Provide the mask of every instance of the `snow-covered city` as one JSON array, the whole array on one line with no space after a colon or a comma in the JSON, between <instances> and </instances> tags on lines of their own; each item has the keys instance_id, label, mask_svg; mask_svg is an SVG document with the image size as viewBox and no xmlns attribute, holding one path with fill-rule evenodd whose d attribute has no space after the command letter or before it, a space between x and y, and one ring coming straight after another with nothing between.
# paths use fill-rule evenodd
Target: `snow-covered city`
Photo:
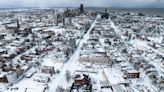
<instances>
[{"instance_id":1,"label":"snow-covered city","mask_svg":"<svg viewBox=\"0 0 164 92\"><path fill-rule=\"evenodd\" d=\"M79 7L71 8L50 8L42 9L34 8L26 9L0 10L0 92L164 92L164 18L158 15L150 16L137 12L119 12L105 8L99 9L93 9L85 8L85 4L80 4Z\"/></svg>"}]
</instances>

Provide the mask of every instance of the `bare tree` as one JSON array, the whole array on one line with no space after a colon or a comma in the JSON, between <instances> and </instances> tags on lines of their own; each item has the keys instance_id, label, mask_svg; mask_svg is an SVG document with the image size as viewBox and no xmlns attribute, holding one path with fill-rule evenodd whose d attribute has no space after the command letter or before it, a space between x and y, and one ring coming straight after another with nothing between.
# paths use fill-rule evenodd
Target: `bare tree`
<instances>
[{"instance_id":1,"label":"bare tree","mask_svg":"<svg viewBox=\"0 0 164 92\"><path fill-rule=\"evenodd\" d=\"M66 77L67 82L69 82L71 78L71 76L70 71L67 70L65 75Z\"/></svg>"},{"instance_id":2,"label":"bare tree","mask_svg":"<svg viewBox=\"0 0 164 92\"><path fill-rule=\"evenodd\" d=\"M60 72L60 70L57 69L56 72L58 75Z\"/></svg>"},{"instance_id":3,"label":"bare tree","mask_svg":"<svg viewBox=\"0 0 164 92\"><path fill-rule=\"evenodd\" d=\"M57 92L64 92L64 88L61 86L57 86L56 91Z\"/></svg>"}]
</instances>

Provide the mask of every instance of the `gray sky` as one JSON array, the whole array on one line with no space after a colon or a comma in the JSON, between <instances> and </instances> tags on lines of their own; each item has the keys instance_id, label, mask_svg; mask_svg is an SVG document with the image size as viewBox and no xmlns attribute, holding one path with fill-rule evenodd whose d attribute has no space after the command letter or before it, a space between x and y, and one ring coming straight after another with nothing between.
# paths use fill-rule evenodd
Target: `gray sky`
<instances>
[{"instance_id":1,"label":"gray sky","mask_svg":"<svg viewBox=\"0 0 164 92\"><path fill-rule=\"evenodd\" d=\"M70 6L75 7L79 6L80 3L84 3L84 5L90 7L88 6L93 7L151 7L149 8L153 7L164 8L164 0L0 0L0 8L4 8L19 7L72 7Z\"/></svg>"}]
</instances>

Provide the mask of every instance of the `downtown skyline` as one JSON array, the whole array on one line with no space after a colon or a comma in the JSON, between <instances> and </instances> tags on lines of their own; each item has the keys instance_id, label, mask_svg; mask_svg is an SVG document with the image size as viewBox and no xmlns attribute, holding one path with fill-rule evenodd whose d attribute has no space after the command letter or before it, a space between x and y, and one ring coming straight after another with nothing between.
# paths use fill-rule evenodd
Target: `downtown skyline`
<instances>
[{"instance_id":1,"label":"downtown skyline","mask_svg":"<svg viewBox=\"0 0 164 92\"><path fill-rule=\"evenodd\" d=\"M118 7L127 8L164 8L164 0L59 0L61 1L57 0L34 0L36 1L32 0L0 0L0 8L10 8L27 7L37 7L41 8L56 7L75 7L79 6L80 3L82 3L87 7L116 7L120 8Z\"/></svg>"}]
</instances>

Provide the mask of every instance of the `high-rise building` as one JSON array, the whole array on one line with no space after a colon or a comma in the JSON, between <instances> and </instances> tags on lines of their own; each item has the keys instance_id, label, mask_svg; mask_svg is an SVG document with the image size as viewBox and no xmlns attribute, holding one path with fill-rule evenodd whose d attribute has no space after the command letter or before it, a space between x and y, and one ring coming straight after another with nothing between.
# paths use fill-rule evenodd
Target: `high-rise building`
<instances>
[{"instance_id":1,"label":"high-rise building","mask_svg":"<svg viewBox=\"0 0 164 92\"><path fill-rule=\"evenodd\" d=\"M83 4L80 4L80 13L84 13L84 8Z\"/></svg>"},{"instance_id":2,"label":"high-rise building","mask_svg":"<svg viewBox=\"0 0 164 92\"><path fill-rule=\"evenodd\" d=\"M19 30L20 27L19 20L17 18L17 27Z\"/></svg>"}]
</instances>

